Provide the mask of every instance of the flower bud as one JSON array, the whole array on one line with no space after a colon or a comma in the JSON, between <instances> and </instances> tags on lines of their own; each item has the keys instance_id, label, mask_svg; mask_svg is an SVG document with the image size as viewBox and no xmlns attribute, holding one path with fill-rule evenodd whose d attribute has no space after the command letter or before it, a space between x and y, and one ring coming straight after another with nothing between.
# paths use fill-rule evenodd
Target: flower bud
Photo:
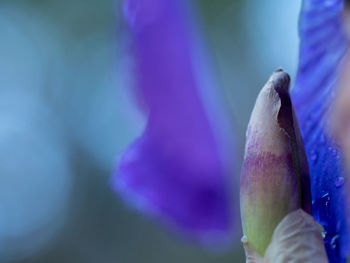
<instances>
[{"instance_id":1,"label":"flower bud","mask_svg":"<svg viewBox=\"0 0 350 263\"><path fill-rule=\"evenodd\" d=\"M290 77L279 68L273 74L258 96L248 127L247 133L245 154L241 177L241 211L243 231L251 245L262 257L271 240L272 235L276 227L287 214L300 208L311 214L311 193L307 161L296 117L289 93Z\"/></svg>"}]
</instances>

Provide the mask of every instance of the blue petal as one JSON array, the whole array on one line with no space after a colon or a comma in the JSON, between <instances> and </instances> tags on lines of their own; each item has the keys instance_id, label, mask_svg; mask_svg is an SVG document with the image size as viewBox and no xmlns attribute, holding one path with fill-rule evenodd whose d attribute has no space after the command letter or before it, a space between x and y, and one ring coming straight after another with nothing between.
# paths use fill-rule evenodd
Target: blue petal
<instances>
[{"instance_id":1,"label":"blue petal","mask_svg":"<svg viewBox=\"0 0 350 263\"><path fill-rule=\"evenodd\" d=\"M292 92L292 96L296 109L309 163L313 202L313 212L317 221L323 225L325 232L325 244L330 262L345 262L347 235L344 190L342 186L345 177L345 173L342 163L342 156L335 141L329 134L328 129L329 123L327 114L330 110L341 66L347 47L347 42L342 22L343 0L304 0L300 17L299 26L300 42L299 67L296 83Z\"/></svg>"}]
</instances>

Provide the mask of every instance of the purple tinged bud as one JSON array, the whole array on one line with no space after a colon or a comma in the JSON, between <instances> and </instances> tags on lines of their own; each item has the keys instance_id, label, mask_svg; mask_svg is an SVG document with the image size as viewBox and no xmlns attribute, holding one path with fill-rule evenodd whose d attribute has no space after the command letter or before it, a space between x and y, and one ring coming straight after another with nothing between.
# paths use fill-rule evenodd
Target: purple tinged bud
<instances>
[{"instance_id":1,"label":"purple tinged bud","mask_svg":"<svg viewBox=\"0 0 350 263\"><path fill-rule=\"evenodd\" d=\"M248 127L245 154L241 177L241 211L243 231L251 245L263 256L271 240L272 234L279 223L287 214L300 208L311 214L311 193L307 161L296 117L289 93L290 76L278 68L273 74L258 96Z\"/></svg>"}]
</instances>

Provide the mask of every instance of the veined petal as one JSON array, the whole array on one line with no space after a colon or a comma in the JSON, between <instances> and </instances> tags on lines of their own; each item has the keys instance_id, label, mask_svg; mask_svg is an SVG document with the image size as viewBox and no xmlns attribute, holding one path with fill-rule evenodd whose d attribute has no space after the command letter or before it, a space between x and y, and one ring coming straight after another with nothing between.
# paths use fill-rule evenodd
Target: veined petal
<instances>
[{"instance_id":1,"label":"veined petal","mask_svg":"<svg viewBox=\"0 0 350 263\"><path fill-rule=\"evenodd\" d=\"M331 105L345 52L348 44L346 38L342 20L343 0L304 0L301 12L299 26L300 42L299 68L296 83L292 93L292 97L300 123L300 127L305 146L309 164L313 203L313 213L317 221L322 224L325 230L325 245L330 262L344 262L345 254L348 231L347 233L344 191L341 186L345 176L345 172L342 163L342 156L337 147L337 143L329 134L329 127L328 115Z\"/></svg>"},{"instance_id":2,"label":"veined petal","mask_svg":"<svg viewBox=\"0 0 350 263\"><path fill-rule=\"evenodd\" d=\"M148 121L145 132L120 156L116 173L112 180L113 186L134 205L146 212L158 216L167 223L186 231L190 232L203 241L225 235L229 232L231 225L231 206L229 190L229 168L221 140L229 145L229 138L220 136L223 116L217 112L219 105L212 101L213 96L207 96L202 93L202 84L197 77L198 69L193 52L193 25L189 19L186 1L178 0L128 0L124 2L125 17L131 29L136 70L136 90L149 112ZM214 86L208 86L209 92L213 91Z\"/></svg>"}]
</instances>

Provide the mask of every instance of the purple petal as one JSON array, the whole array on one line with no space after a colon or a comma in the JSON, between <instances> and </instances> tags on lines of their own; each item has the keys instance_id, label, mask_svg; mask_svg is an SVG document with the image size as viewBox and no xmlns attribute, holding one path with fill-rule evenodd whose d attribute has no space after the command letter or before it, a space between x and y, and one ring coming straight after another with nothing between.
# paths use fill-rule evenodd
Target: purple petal
<instances>
[{"instance_id":1,"label":"purple petal","mask_svg":"<svg viewBox=\"0 0 350 263\"><path fill-rule=\"evenodd\" d=\"M335 90L340 71L339 67L342 62L347 46L347 42L342 22L343 0L304 0L300 18L299 31L301 40L299 69L295 87L292 91L292 97L299 118L301 131L304 142L309 163L312 192L314 217L322 224L325 230L325 244L330 262L345 262L345 253L348 231L347 233L344 191L337 183L340 178L344 178L345 172L342 163L342 157L335 141L329 134L329 127L328 114Z\"/></svg>"},{"instance_id":2,"label":"purple petal","mask_svg":"<svg viewBox=\"0 0 350 263\"><path fill-rule=\"evenodd\" d=\"M185 1L175 0L126 0L124 8L125 16L130 26L133 39L136 70L136 90L149 111L147 126L142 136L133 143L123 154L119 160L116 174L113 178L113 186L134 205L148 213L158 216L167 223L193 234L205 242L210 238L225 235L229 232L231 225L231 205L229 191L229 168L226 162L225 151L219 141L227 138L219 138L222 116L217 114L217 104L210 102L211 110L208 109L208 93L202 94L202 84L197 80L198 69L192 47L193 46L192 25L189 21ZM208 90L213 91L211 85Z\"/></svg>"}]
</instances>

